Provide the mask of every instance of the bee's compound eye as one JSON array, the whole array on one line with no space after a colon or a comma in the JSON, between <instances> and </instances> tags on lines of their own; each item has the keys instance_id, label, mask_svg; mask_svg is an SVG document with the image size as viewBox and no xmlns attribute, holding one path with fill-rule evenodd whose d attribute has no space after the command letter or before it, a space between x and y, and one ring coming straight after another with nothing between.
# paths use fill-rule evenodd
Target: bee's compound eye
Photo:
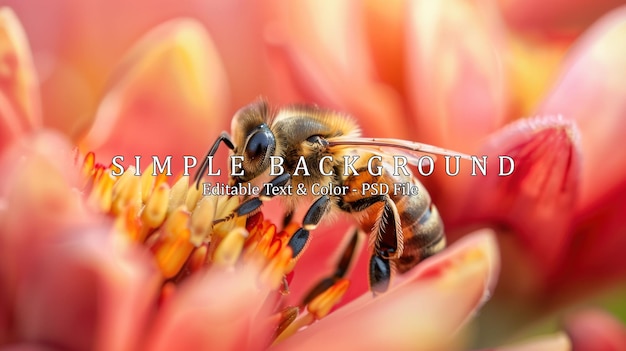
<instances>
[{"instance_id":1,"label":"bee's compound eye","mask_svg":"<svg viewBox=\"0 0 626 351\"><path fill-rule=\"evenodd\" d=\"M244 153L244 155L247 159L251 161L260 162L268 156L272 154L275 148L275 140L274 136L270 130L266 126L262 126L255 130L248 140Z\"/></svg>"}]
</instances>

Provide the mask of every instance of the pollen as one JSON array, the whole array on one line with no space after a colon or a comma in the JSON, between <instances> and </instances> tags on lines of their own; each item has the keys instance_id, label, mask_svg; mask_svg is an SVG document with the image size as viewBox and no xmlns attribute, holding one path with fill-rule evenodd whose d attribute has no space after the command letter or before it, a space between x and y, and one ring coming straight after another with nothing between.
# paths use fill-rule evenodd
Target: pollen
<instances>
[{"instance_id":1,"label":"pollen","mask_svg":"<svg viewBox=\"0 0 626 351\"><path fill-rule=\"evenodd\" d=\"M190 232L187 225L189 218L189 213L185 209L181 207L168 216L167 220L157 233L157 237L156 242L152 249L158 264L165 278L173 278L180 270L193 250L193 246L190 241Z\"/></svg>"},{"instance_id":2,"label":"pollen","mask_svg":"<svg viewBox=\"0 0 626 351\"><path fill-rule=\"evenodd\" d=\"M276 332L272 338L275 342L326 316L341 298L350 284L347 280L341 279L310 302L304 315L298 318L299 311L303 310L304 306L286 307L278 301L289 292L288 282L297 261L288 243L300 226L291 223L281 230L264 218L262 212L248 217L236 217L236 210L241 200L237 197L205 195L185 176L174 178L155 173L151 164L138 176L132 166L124 171L97 163L94 153L88 153L84 158L81 168L83 192L90 210L108 215L112 218L114 234L144 246L151 253L162 277L161 302L165 301L175 294L179 283L191 275L213 270L232 272L256 269L259 292L268 294L268 299L270 318L264 322L273 324Z\"/></svg>"},{"instance_id":3,"label":"pollen","mask_svg":"<svg viewBox=\"0 0 626 351\"><path fill-rule=\"evenodd\" d=\"M249 218L235 216L234 212L239 203L238 197L218 196L203 196L201 190L191 184L188 176L177 177L172 183L172 178L156 172L151 164L138 176L132 166L122 172L113 166L106 166L96 162L95 154L91 152L84 156L81 168L84 192L91 210L113 216L114 230L132 240L143 244L150 249L165 281L178 279L183 275L214 267L230 269L240 265L256 266L259 270L259 280L277 290L282 285L284 276L293 268L292 254L287 242L297 227L291 226L278 233L275 225L265 220L260 213Z\"/></svg>"},{"instance_id":4,"label":"pollen","mask_svg":"<svg viewBox=\"0 0 626 351\"><path fill-rule=\"evenodd\" d=\"M140 216L143 223L150 228L157 228L163 223L167 215L168 203L170 192L170 188L167 183L163 183L158 186L147 200Z\"/></svg>"},{"instance_id":5,"label":"pollen","mask_svg":"<svg viewBox=\"0 0 626 351\"><path fill-rule=\"evenodd\" d=\"M248 236L248 231L244 228L238 228L229 232L220 242L217 246L213 255L213 262L216 266L225 267L233 267L238 260L243 248L245 241Z\"/></svg>"}]
</instances>

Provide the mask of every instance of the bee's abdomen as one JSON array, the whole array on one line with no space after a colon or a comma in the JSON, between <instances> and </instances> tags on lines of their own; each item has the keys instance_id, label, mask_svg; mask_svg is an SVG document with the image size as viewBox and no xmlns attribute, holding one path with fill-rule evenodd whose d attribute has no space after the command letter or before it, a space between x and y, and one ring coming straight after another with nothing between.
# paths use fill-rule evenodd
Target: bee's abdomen
<instances>
[{"instance_id":1,"label":"bee's abdomen","mask_svg":"<svg viewBox=\"0 0 626 351\"><path fill-rule=\"evenodd\" d=\"M398 272L403 273L409 270L422 260L437 253L445 247L446 242L443 224L436 207L432 203L418 221L405 227L403 222L404 247L404 251L401 257L397 261L397 268Z\"/></svg>"},{"instance_id":2,"label":"bee's abdomen","mask_svg":"<svg viewBox=\"0 0 626 351\"><path fill-rule=\"evenodd\" d=\"M417 194L405 195L401 193L393 195L392 199L396 204L400 217L403 231L404 241L404 250L402 255L396 262L396 267L399 273L404 273L413 267L422 260L442 250L445 246L445 234L442 220L436 207L431 201L430 196L423 185L416 179L412 177L403 177L405 181L409 181L412 185L418 189Z\"/></svg>"},{"instance_id":3,"label":"bee's abdomen","mask_svg":"<svg viewBox=\"0 0 626 351\"><path fill-rule=\"evenodd\" d=\"M369 199L376 197L380 198L383 195L371 193L363 193L361 190L364 183L372 183L384 184L389 187L388 197L395 203L400 219L403 236L404 248L401 256L394 262L396 269L399 273L404 273L416 265L422 260L442 250L445 246L445 238L443 224L436 207L432 204L430 196L424 186L412 175L394 174L393 169L390 163L386 162L381 164L383 173L379 176L373 176L367 173L365 169L358 168L361 174L354 176L349 176L343 180L342 185L347 185L351 190L341 199L340 206L344 211L361 213L361 228L367 232L372 232L381 213L383 203L378 203L362 209L364 204L370 203ZM382 240L393 242L394 238L387 237Z\"/></svg>"}]
</instances>

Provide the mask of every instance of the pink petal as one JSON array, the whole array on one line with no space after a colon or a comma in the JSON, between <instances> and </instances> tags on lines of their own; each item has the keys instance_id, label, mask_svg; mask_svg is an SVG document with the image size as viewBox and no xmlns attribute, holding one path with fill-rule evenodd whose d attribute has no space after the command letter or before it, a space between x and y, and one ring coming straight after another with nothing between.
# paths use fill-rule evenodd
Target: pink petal
<instances>
[{"instance_id":1,"label":"pink petal","mask_svg":"<svg viewBox=\"0 0 626 351\"><path fill-rule=\"evenodd\" d=\"M412 139L443 146L468 153L477 150L483 138L503 124L506 103L505 80L497 52L501 44L497 34L502 31L494 17L492 8L487 5L480 6L473 3L451 0L433 2L426 0L410 2L407 17L409 27L407 40L408 54L407 62L410 77L408 81L410 97L409 101L413 104L418 132Z\"/></svg>"},{"instance_id":2,"label":"pink petal","mask_svg":"<svg viewBox=\"0 0 626 351\"><path fill-rule=\"evenodd\" d=\"M37 256L40 246L45 246L47 241L63 235L66 227L70 224L87 223L91 217L84 212L80 195L74 188L77 183L77 172L73 159L74 154L66 140L55 133L46 132L19 139L3 153L0 159L0 226L0 280L4 287L1 294L11 307L17 280L21 274L21 269L28 266L33 258Z\"/></svg>"},{"instance_id":3,"label":"pink petal","mask_svg":"<svg viewBox=\"0 0 626 351\"><path fill-rule=\"evenodd\" d=\"M535 282L555 271L569 244L571 232L570 225L576 200L580 166L580 148L577 128L572 122L559 117L548 116L521 120L512 124L495 135L485 147L485 155L488 155L487 176L483 176L479 171L469 182L467 194L457 194L459 199L467 199L450 215L465 224L487 222L513 231L516 236L507 238L515 242L510 248L515 251L522 248L527 261L521 263L512 258L514 253L507 250L507 263L503 265L506 269L523 267L533 272L531 277L525 277ZM514 160L515 166L513 173L507 176L499 176L499 159L500 155L510 157ZM518 271L508 283L523 284L528 283ZM508 162L505 162L504 171L509 171ZM514 288L519 293L520 285Z\"/></svg>"},{"instance_id":4,"label":"pink petal","mask_svg":"<svg viewBox=\"0 0 626 351\"><path fill-rule=\"evenodd\" d=\"M83 144L86 149L95 150L97 155L109 160L115 155L125 156L124 165L132 164L134 155L144 155L142 170L151 162L151 155L165 156L172 155L172 172L176 173L183 168L182 155L202 155L219 131L227 127L225 108L228 102L226 79L220 59L207 33L198 22L182 19L164 23L150 32L131 51L122 65L112 88L101 104L94 124Z\"/></svg>"},{"instance_id":5,"label":"pink petal","mask_svg":"<svg viewBox=\"0 0 626 351\"><path fill-rule=\"evenodd\" d=\"M7 146L15 136L40 126L41 120L39 93L39 86L36 75L27 38L19 21L12 10L6 7L0 7L0 150Z\"/></svg>"},{"instance_id":6,"label":"pink petal","mask_svg":"<svg viewBox=\"0 0 626 351\"><path fill-rule=\"evenodd\" d=\"M262 305L267 293L257 286L258 271L216 272L217 268L209 274L184 283L163 308L155 322L154 328L148 338L146 349L151 351L164 350L197 350L209 348L215 350L262 349L266 347L262 340L270 334L271 330L264 330ZM266 335L252 333L254 329L264 331ZM261 316L256 315L261 311Z\"/></svg>"},{"instance_id":7,"label":"pink petal","mask_svg":"<svg viewBox=\"0 0 626 351\"><path fill-rule=\"evenodd\" d=\"M626 87L623 83L626 79L626 46L623 45L626 34L626 6L606 17L589 30L572 52L565 66L564 74L540 109L540 114L560 114L569 119L576 121L581 131L582 156L584 160L584 166L582 170L580 199L578 209L584 211L601 201L626 179L626 150L623 146L623 132L626 128Z\"/></svg>"},{"instance_id":8,"label":"pink petal","mask_svg":"<svg viewBox=\"0 0 626 351\"><path fill-rule=\"evenodd\" d=\"M604 312L597 310L586 310L575 314L567 319L565 323L566 330L572 341L573 349L577 351L611 351L626 350L626 328L624 324Z\"/></svg>"},{"instance_id":9,"label":"pink petal","mask_svg":"<svg viewBox=\"0 0 626 351\"><path fill-rule=\"evenodd\" d=\"M123 350L136 350L141 344L147 321L154 307L161 278L147 252L126 241L124 237L111 236L109 225L102 228L93 225L87 228L76 227L67 229L74 237L50 243L35 261L32 270L27 272L20 287L16 305L17 321L17 331L19 339L59 346L64 349Z\"/></svg>"},{"instance_id":10,"label":"pink petal","mask_svg":"<svg viewBox=\"0 0 626 351\"><path fill-rule=\"evenodd\" d=\"M372 294L366 294L277 345L274 349L281 350L318 350L330 347L334 349L413 349L417 348L439 350L449 347L456 333L490 295L495 284L499 266L497 247L492 232L485 230L471 235L461 240L440 254L430 258L402 277L398 277L398 282L386 293L373 299Z\"/></svg>"},{"instance_id":11,"label":"pink petal","mask_svg":"<svg viewBox=\"0 0 626 351\"><path fill-rule=\"evenodd\" d=\"M310 1L294 3L289 2L273 1L268 8L272 22L267 31L267 39L270 44L270 57L272 68L276 73L276 85L281 90L277 92L283 103L287 102L302 101L349 113L359 119L366 134L382 136L409 137L411 133L405 128L406 122L397 93L379 82L374 74L372 63L368 54L360 14L359 3L353 1L341 2L326 2ZM283 97L291 91L297 92L292 96ZM380 123L382 117L387 123Z\"/></svg>"}]
</instances>

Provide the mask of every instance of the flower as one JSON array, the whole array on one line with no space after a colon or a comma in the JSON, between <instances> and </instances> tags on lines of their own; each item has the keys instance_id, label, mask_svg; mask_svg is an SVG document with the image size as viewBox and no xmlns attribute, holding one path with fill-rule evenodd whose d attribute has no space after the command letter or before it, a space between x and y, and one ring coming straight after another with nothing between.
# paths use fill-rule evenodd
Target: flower
<instances>
[{"instance_id":1,"label":"flower","mask_svg":"<svg viewBox=\"0 0 626 351\"><path fill-rule=\"evenodd\" d=\"M130 173L115 180L108 196L101 188L110 173L93 162L93 155L87 155L84 170L89 179L90 201L80 194L76 167L72 167L72 153L68 143L56 134L40 133L22 139L4 153L1 165L14 171L2 180L2 199L14 203L3 211L2 249L3 321L2 345L40 347L53 345L63 349L170 349L174 347L230 349L236 348L261 349L273 340L281 325L295 319L298 307L281 308L279 288L291 261L291 250L286 244L288 236L257 216L248 219L246 228L236 225L229 231L226 223L214 227L192 252L187 250L193 241L189 237L197 230L207 231L206 218L194 219L196 214L210 214L205 209L215 198L199 198L194 187L182 192L185 196L164 197L160 192L169 186L154 179L140 214L136 214L134 195L141 200L143 186L151 176L136 178ZM392 324L375 328L368 343L386 344L389 333L398 334L398 344L420 340L433 350L449 344L450 334L459 328L485 299L496 279L498 260L495 244L490 233L486 231L469 237L405 277L382 297L363 296L325 319L325 315L345 291L346 279L313 300L300 320L312 322L322 320L303 331L284 329L291 337L277 344L276 348L289 348L295 343L306 348L326 342L325 334L344 330L347 335L362 329L358 321L391 318L406 319L418 309L423 313L422 335L399 330ZM218 217L232 210L232 199L213 207ZM101 207L106 201L114 217L112 222ZM179 207L176 202L197 202L193 208ZM143 241L138 234L146 231L155 238ZM134 180L141 182L136 188L123 183ZM151 254L137 242L151 244ZM186 178L181 178L171 191L185 183ZM151 202L160 200L161 212ZM99 206L95 212L88 209L93 205ZM19 161L21 167L9 167ZM188 224L180 219L187 215ZM47 175L42 183L41 174Z\"/></svg>"},{"instance_id":2,"label":"flower","mask_svg":"<svg viewBox=\"0 0 626 351\"><path fill-rule=\"evenodd\" d=\"M5 49L10 75L1 88L0 113L4 127L1 147L6 155L31 155L32 169L44 169L54 181L45 187L49 197L36 197L38 180L13 165L20 157L6 156L13 176L3 179L3 218L13 218L1 233L6 251L2 282L7 288L0 304L1 343L34 343L72 348L171 348L181 346L264 347L278 335L274 348L311 347L349 342L351 346L387 346L391 335L395 346L439 349L465 346L463 337L471 339L471 330L461 330L493 289L502 251L502 273L493 299L478 316L480 346L507 342L525 326L593 292L596 284L611 285L623 278L619 216L623 207L623 156L614 146L619 135L622 90L610 78L624 60L618 44L623 23L623 10L615 11L586 34L563 65L562 57L575 34L555 41L548 35L532 40L488 2L394 2L382 8L378 2L286 3L267 1L248 5L259 11L243 11L242 4L130 7L118 17L118 3L84 7L62 2L55 5L48 21L24 21L35 48L35 66L41 71L43 112L39 113L36 77L17 20L5 9L3 24L9 34ZM257 285L257 278L271 263L241 270L231 265L257 237L274 237L269 223L260 228L239 223L217 235L228 251L216 261L226 263L226 273L213 264L220 243L206 239L207 221L194 222L194 214L214 211L213 205L198 206L184 176L177 183L154 177L112 179L105 176L108 166L97 165L92 155L85 158L86 187L70 169L67 140L40 130L42 125L59 129L84 151L92 149L101 161L121 153L129 165L133 155L195 154L206 149L212 137L228 125L225 116L262 93L277 103L307 101L349 112L359 119L366 134L418 140L467 152L513 156L517 169L512 177L433 177L424 180L444 217L452 246L400 278L386 295L373 299L366 293L365 265L367 250L358 251L354 269L297 317L302 295L332 267L343 225L320 230L294 269L289 295L270 302L286 264L278 258L269 280ZM575 324L566 324L567 335L557 334L525 343L526 348L563 349L588 342ZM130 50L104 90L105 78L123 50L142 32L163 21ZM210 37L198 22L186 19L165 20L182 13L195 16L209 29ZM619 152L611 163L595 163L606 150ZM610 167L597 184L590 174L601 165ZM105 32L99 19L114 17L120 22ZM623 328L609 322L609 340L624 333ZM547 96L548 84L563 66L560 82ZM497 247L489 231L469 234L487 225L497 232ZM31 3L14 4L28 19ZM54 307L67 300L70 313L61 314ZM41 38L53 38L47 45L54 54L42 52ZM47 151L65 149L64 156L47 157ZM63 323L46 323L56 314L68 319ZM58 92L66 93L80 103L70 105ZM272 223L278 221L277 211L265 210ZM577 325L599 319L586 313ZM76 339L68 326L86 331ZM588 75L589 67L602 67L598 75ZM173 174L181 174L182 164L173 164ZM85 189L86 201L74 189ZM217 209L227 212L229 205L222 203ZM391 123L378 124L381 115ZM32 213L24 209L40 203ZM533 113L536 118L515 119ZM579 97L574 105L567 97ZM509 1L502 9L514 8Z\"/></svg>"},{"instance_id":3,"label":"flower","mask_svg":"<svg viewBox=\"0 0 626 351\"><path fill-rule=\"evenodd\" d=\"M293 268L288 231L279 231L259 215L213 224L214 219L227 217L238 203L236 198L201 197L199 191L188 183L188 176L183 176L171 185L164 176L153 176L150 166L137 178L131 165L121 177L112 177L112 167L98 163L93 152L86 154L79 170L70 141L58 133L35 127L30 130L13 131L11 140L2 150L1 166L7 170L0 181L2 205L2 268L0 282L4 288L0 304L2 331L0 346L9 348L116 349L224 348L264 348L277 337L275 347L284 348L295 342L312 346L325 339L318 337L351 319L355 322L343 327L359 328L357 321L367 318L389 318L390 306L399 320L411 318L411 309L423 309L424 321L443 313L447 318L437 318L438 323L422 330L433 335L429 347L438 348L453 341L450 337L484 301L496 281L498 258L492 235L487 231L477 233L398 281L383 298L364 296L340 309L344 317L333 317L322 329L326 316L346 291L350 281L343 279L311 301L298 318L299 306L285 306L281 293L284 275ZM128 116L123 107L142 89L129 89L132 79L149 69L154 60L167 67L179 60L177 55L160 56L158 52L174 50L185 53L198 42L185 39L202 37L203 33L196 24L185 21L167 23L151 32L139 47L136 60L128 65L141 68L126 70L121 85L116 85L103 101L98 118ZM371 333L382 347L389 332L400 332L394 328L380 327ZM21 30L11 12L4 8L3 13L13 31ZM401 333L396 342L408 342L420 335ZM421 295L418 306L413 303L415 291ZM10 113L6 121L25 117ZM157 49L151 50L151 39L156 41ZM145 87L141 78L135 86ZM124 140L125 135L109 134ZM455 309L449 309L453 300Z\"/></svg>"}]
</instances>

